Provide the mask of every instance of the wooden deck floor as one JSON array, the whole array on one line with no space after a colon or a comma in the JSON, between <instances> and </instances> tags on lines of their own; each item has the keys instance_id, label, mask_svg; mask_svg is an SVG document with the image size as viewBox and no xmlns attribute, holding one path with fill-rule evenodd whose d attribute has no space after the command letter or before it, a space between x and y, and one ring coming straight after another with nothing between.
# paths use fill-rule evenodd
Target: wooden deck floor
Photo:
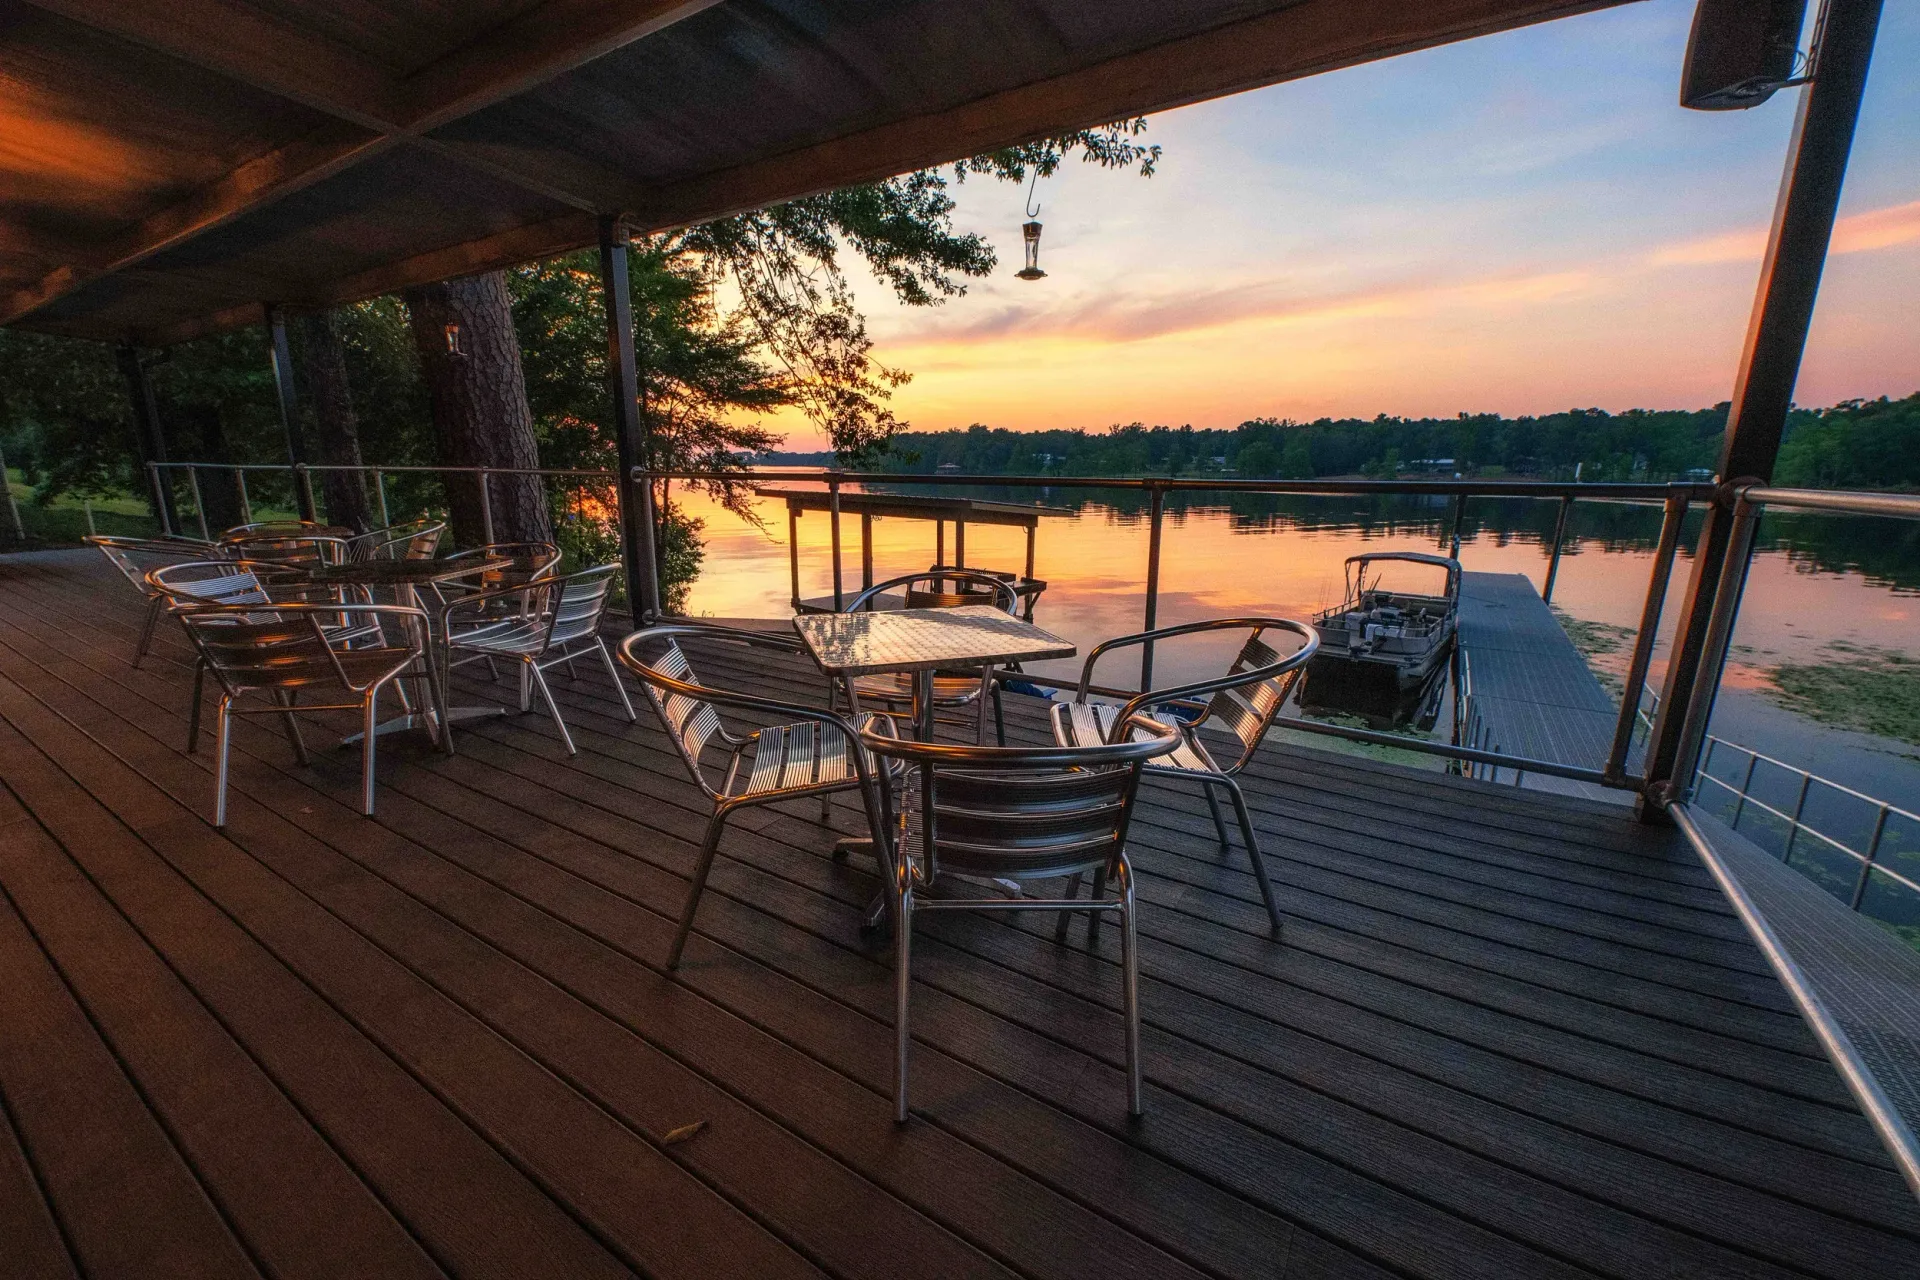
<instances>
[{"instance_id":1,"label":"wooden deck floor","mask_svg":"<svg viewBox=\"0 0 1920 1280\"><path fill-rule=\"evenodd\" d=\"M857 1277L1920 1276L1920 1214L1754 949L1677 839L1594 804L1272 746L1249 786L1288 916L1283 941L1270 940L1243 853L1220 854L1196 795L1151 786L1132 843L1141 879L1148 1116L1130 1128L1124 1114L1113 929L1056 947L1048 920L930 917L917 941L915 1122L896 1129L888 1107L888 961L862 949L855 921L872 879L824 855L855 810L747 813L726 842L681 976L658 969L705 811L650 718L629 727L594 679L559 683L582 753L570 761L537 716L487 723L449 760L396 741L382 769L377 820L359 817L349 755L298 768L274 729L239 731L231 829L210 828L210 759L183 755L188 667L172 633L141 672L127 664L138 602L89 552L0 557L0 1276ZM801 683L797 668L706 659L708 679ZM1010 698L1014 733L1039 734L1038 702Z\"/></svg>"}]
</instances>

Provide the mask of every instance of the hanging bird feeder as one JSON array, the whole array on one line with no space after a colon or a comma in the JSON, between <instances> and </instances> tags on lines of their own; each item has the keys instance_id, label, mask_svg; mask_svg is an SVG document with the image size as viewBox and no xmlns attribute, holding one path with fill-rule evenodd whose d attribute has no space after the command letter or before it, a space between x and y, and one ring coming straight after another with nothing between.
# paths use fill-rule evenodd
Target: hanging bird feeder
<instances>
[{"instance_id":1,"label":"hanging bird feeder","mask_svg":"<svg viewBox=\"0 0 1920 1280\"><path fill-rule=\"evenodd\" d=\"M1042 225L1037 219L1038 207L1032 200L1033 190L1030 184L1030 193L1026 211L1029 219L1023 226L1024 267L1015 274L1017 278L1030 281L1044 278L1047 274L1037 265ZM1039 173L1037 167L1033 175L1036 184Z\"/></svg>"}]
</instances>

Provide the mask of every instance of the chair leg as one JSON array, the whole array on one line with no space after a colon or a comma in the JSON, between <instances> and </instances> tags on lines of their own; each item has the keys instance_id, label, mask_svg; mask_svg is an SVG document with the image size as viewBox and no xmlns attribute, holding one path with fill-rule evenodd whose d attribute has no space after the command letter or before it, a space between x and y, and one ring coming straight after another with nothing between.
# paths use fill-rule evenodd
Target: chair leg
<instances>
[{"instance_id":1,"label":"chair leg","mask_svg":"<svg viewBox=\"0 0 1920 1280\"><path fill-rule=\"evenodd\" d=\"M1101 922L1104 913L1098 910L1088 910L1088 941L1090 946L1097 942ZM1090 894L1091 899L1098 900L1104 897L1107 878L1106 870L1102 868L1094 873Z\"/></svg>"},{"instance_id":2,"label":"chair leg","mask_svg":"<svg viewBox=\"0 0 1920 1280\"><path fill-rule=\"evenodd\" d=\"M1230 849L1230 841L1213 783L1204 781L1203 790L1218 834L1219 844L1223 852Z\"/></svg>"},{"instance_id":3,"label":"chair leg","mask_svg":"<svg viewBox=\"0 0 1920 1280\"><path fill-rule=\"evenodd\" d=\"M490 674L490 680L494 683L498 683L500 678L498 669L492 656L484 656L483 660Z\"/></svg>"},{"instance_id":4,"label":"chair leg","mask_svg":"<svg viewBox=\"0 0 1920 1280\"><path fill-rule=\"evenodd\" d=\"M1074 913L1070 910L1063 910L1059 914L1056 930L1056 942L1065 943L1071 918ZM1084 878L1084 874L1077 874L1071 878L1063 896L1069 900L1077 900Z\"/></svg>"},{"instance_id":5,"label":"chair leg","mask_svg":"<svg viewBox=\"0 0 1920 1280\"><path fill-rule=\"evenodd\" d=\"M629 722L637 722L638 717L617 667L603 639L596 636L595 644L602 662L621 701Z\"/></svg>"},{"instance_id":6,"label":"chair leg","mask_svg":"<svg viewBox=\"0 0 1920 1280\"><path fill-rule=\"evenodd\" d=\"M729 810L724 806L717 806L709 822L678 927L667 958L666 967L670 970L677 970L687 938L690 934L698 903L710 871Z\"/></svg>"},{"instance_id":7,"label":"chair leg","mask_svg":"<svg viewBox=\"0 0 1920 1280\"><path fill-rule=\"evenodd\" d=\"M137 669L149 651L160 617L166 605L166 596L155 596L150 600L141 632L138 638L131 666Z\"/></svg>"},{"instance_id":8,"label":"chair leg","mask_svg":"<svg viewBox=\"0 0 1920 1280\"><path fill-rule=\"evenodd\" d=\"M991 687L991 691L997 743L1001 748L1007 745L1005 730L1001 690L999 682L995 680Z\"/></svg>"},{"instance_id":9,"label":"chair leg","mask_svg":"<svg viewBox=\"0 0 1920 1280\"><path fill-rule=\"evenodd\" d=\"M189 719L187 751L190 755L195 752L200 734L206 665L204 659L196 659Z\"/></svg>"},{"instance_id":10,"label":"chair leg","mask_svg":"<svg viewBox=\"0 0 1920 1280\"><path fill-rule=\"evenodd\" d=\"M229 696L223 695L218 704L216 724L216 792L214 826L223 830L226 824L227 790L230 762L231 713Z\"/></svg>"},{"instance_id":11,"label":"chair leg","mask_svg":"<svg viewBox=\"0 0 1920 1280\"><path fill-rule=\"evenodd\" d=\"M518 684L519 694L519 711L525 713L531 710L532 678L533 663L531 659L523 657L520 663Z\"/></svg>"},{"instance_id":12,"label":"chair leg","mask_svg":"<svg viewBox=\"0 0 1920 1280\"><path fill-rule=\"evenodd\" d=\"M895 914L895 1012L896 1034L895 1059L896 1091L896 1123L905 1124L909 1117L908 1074L910 1039L909 1010L912 901L911 889L896 889L897 903Z\"/></svg>"},{"instance_id":13,"label":"chair leg","mask_svg":"<svg viewBox=\"0 0 1920 1280\"><path fill-rule=\"evenodd\" d=\"M275 700L287 709L281 717L285 734L294 751L297 762L303 767L310 764L310 759L293 710L297 694L293 691L276 692Z\"/></svg>"},{"instance_id":14,"label":"chair leg","mask_svg":"<svg viewBox=\"0 0 1920 1280\"><path fill-rule=\"evenodd\" d=\"M1133 879L1130 868L1123 856L1117 868L1120 887L1121 946L1124 990L1125 1056L1128 1079L1128 1114L1138 1118L1143 1112L1141 1073L1139 986Z\"/></svg>"},{"instance_id":15,"label":"chair leg","mask_svg":"<svg viewBox=\"0 0 1920 1280\"><path fill-rule=\"evenodd\" d=\"M370 816L374 815L375 799L375 775L379 686L375 685L368 693L364 708L362 750L362 787L363 815Z\"/></svg>"},{"instance_id":16,"label":"chair leg","mask_svg":"<svg viewBox=\"0 0 1920 1280\"><path fill-rule=\"evenodd\" d=\"M1234 805L1253 869L1275 934L1281 930L1281 919L1269 877L1243 794L1236 781L1225 778L1224 784Z\"/></svg>"},{"instance_id":17,"label":"chair leg","mask_svg":"<svg viewBox=\"0 0 1920 1280\"><path fill-rule=\"evenodd\" d=\"M569 755L577 755L577 750L556 701L551 692L544 675L535 660L529 658L525 660L524 670L529 673L532 681L536 684Z\"/></svg>"}]
</instances>

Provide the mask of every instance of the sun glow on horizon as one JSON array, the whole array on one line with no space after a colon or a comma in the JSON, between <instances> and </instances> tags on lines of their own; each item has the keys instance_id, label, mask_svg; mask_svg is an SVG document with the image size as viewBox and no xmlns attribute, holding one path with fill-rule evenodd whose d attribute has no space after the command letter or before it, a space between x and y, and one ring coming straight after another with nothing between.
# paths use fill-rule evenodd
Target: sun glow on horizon
<instances>
[{"instance_id":1,"label":"sun glow on horizon","mask_svg":"<svg viewBox=\"0 0 1920 1280\"><path fill-rule=\"evenodd\" d=\"M1794 108L1790 94L1750 113L1685 113L1672 100L1692 4L1653 0L1247 93L1155 117L1149 136L1167 147L1159 175L1148 181L1071 164L1041 186L1044 282L1013 281L1008 266L940 308L901 308L879 287L857 282L880 360L913 374L892 405L917 430L986 424L1016 429L1091 428L1132 421L1222 428L1249 418L1550 412L1575 406L1698 408L1729 396ZM1797 400L1810 404L1920 390L1920 344L1911 318L1920 287L1920 111L1920 14L1888 10ZM1016 266L1020 192L977 180L955 188L958 225L983 231ZM777 416L791 448L819 448L818 437L792 415Z\"/></svg>"}]
</instances>

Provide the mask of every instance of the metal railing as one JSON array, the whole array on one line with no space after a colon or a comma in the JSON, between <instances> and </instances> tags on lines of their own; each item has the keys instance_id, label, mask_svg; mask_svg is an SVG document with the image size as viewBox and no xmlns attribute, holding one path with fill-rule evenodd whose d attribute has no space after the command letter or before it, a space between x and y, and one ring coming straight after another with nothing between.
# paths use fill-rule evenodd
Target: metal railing
<instances>
[{"instance_id":1,"label":"metal railing","mask_svg":"<svg viewBox=\"0 0 1920 1280\"><path fill-rule=\"evenodd\" d=\"M167 471L185 471L201 538L210 536L200 479L200 471L229 472L243 523L252 522L252 502L246 479L247 473L290 473L305 494L310 510L314 508L313 475L318 474L355 472L371 476L380 525L391 525L387 476L407 474L466 475L476 476L485 541L495 541L492 479L497 476L561 477L600 481L612 486L619 479L616 471L589 469L410 465L356 466L337 464L277 464L170 462L147 463L158 484L164 484ZM168 534L179 533L166 518L162 508L163 531Z\"/></svg>"},{"instance_id":2,"label":"metal railing","mask_svg":"<svg viewBox=\"0 0 1920 1280\"><path fill-rule=\"evenodd\" d=\"M1696 803L1704 783L1732 802L1730 812L1721 818L1734 831L1749 810L1755 810L1782 824L1785 838L1778 855L1789 866L1800 837L1808 837L1859 866L1846 900L1851 910L1861 911L1872 876L1877 873L1913 894L1920 904L1920 882L1878 859L1890 828L1896 824L1920 838L1919 814L1721 736L1709 733L1689 788ZM1855 804L1867 833L1864 849L1854 847L1842 836L1818 827L1808 817L1809 802L1817 790ZM1785 810L1755 794L1756 779L1761 765L1797 781L1789 785L1794 797L1791 807ZM1713 761L1721 751L1745 759L1744 767L1734 766L1740 780L1737 784L1712 772ZM1643 695L1652 708L1639 711L1640 722L1650 730L1660 701L1658 692L1649 688Z\"/></svg>"},{"instance_id":3,"label":"metal railing","mask_svg":"<svg viewBox=\"0 0 1920 1280\"><path fill-rule=\"evenodd\" d=\"M1166 497L1178 493L1327 497L1418 496L1452 499L1450 542L1457 552L1469 500L1527 499L1558 504L1542 596L1555 586L1576 501L1663 505L1665 515L1629 669L1644 672L1649 665L1682 523L1691 503L1712 498L1716 487L1705 483L1592 482L1473 480L1259 480L1212 478L901 474L828 469L748 468L725 471L634 469L629 478L635 485L656 481L821 484L830 496L832 578L836 600L845 593L838 495L849 486L1103 490L1141 493L1147 498L1148 550L1141 577L1143 629L1153 630L1158 620ZM1535 773L1627 790L1643 790L1645 780L1626 771L1635 710L1623 704L1612 750L1599 768L1508 754L1482 729L1479 741L1441 742L1298 717L1281 721L1287 729L1450 759L1488 778L1510 768L1517 779ZM612 484L617 503L623 496L616 472L592 469L467 467L416 465L367 466L170 462L149 464L158 478L162 468L186 473L202 534L208 533L200 489L200 471L230 472L243 517L251 518L248 473L289 473L311 498L314 473L359 471L372 477L383 524L388 521L386 477L401 474L472 475L478 478L485 538L493 540L490 478L511 475L576 478ZM1142 645L1140 688L1150 687L1153 674L1153 645Z\"/></svg>"},{"instance_id":4,"label":"metal railing","mask_svg":"<svg viewBox=\"0 0 1920 1280\"><path fill-rule=\"evenodd\" d=\"M847 486L1078 489L1135 492L1147 496L1148 550L1141 577L1143 630L1157 626L1166 496L1175 493L1234 494L1320 497L1420 495L1452 499L1451 543L1458 550L1467 501L1477 498L1550 500L1559 504L1549 555L1546 592L1557 578L1573 503L1582 500L1664 506L1663 526L1631 665L1644 671L1650 659L1681 525L1690 504L1714 496L1714 485L1701 483L1593 482L1453 480L1324 480L1300 481L1209 478L903 474L820 469L743 470L727 472L634 469L631 477L636 484L650 480L817 483L829 492L832 569L836 600L843 590L837 495ZM1440 742L1296 717L1278 722L1287 729L1438 756L1489 769L1509 768L1519 776L1532 772L1629 790L1642 789L1645 779L1629 775L1625 767L1632 730L1632 710L1623 705L1620 715L1628 722L1600 769L1512 755L1483 744ZM1142 646L1140 688L1151 686L1154 656L1151 644Z\"/></svg>"}]
</instances>

